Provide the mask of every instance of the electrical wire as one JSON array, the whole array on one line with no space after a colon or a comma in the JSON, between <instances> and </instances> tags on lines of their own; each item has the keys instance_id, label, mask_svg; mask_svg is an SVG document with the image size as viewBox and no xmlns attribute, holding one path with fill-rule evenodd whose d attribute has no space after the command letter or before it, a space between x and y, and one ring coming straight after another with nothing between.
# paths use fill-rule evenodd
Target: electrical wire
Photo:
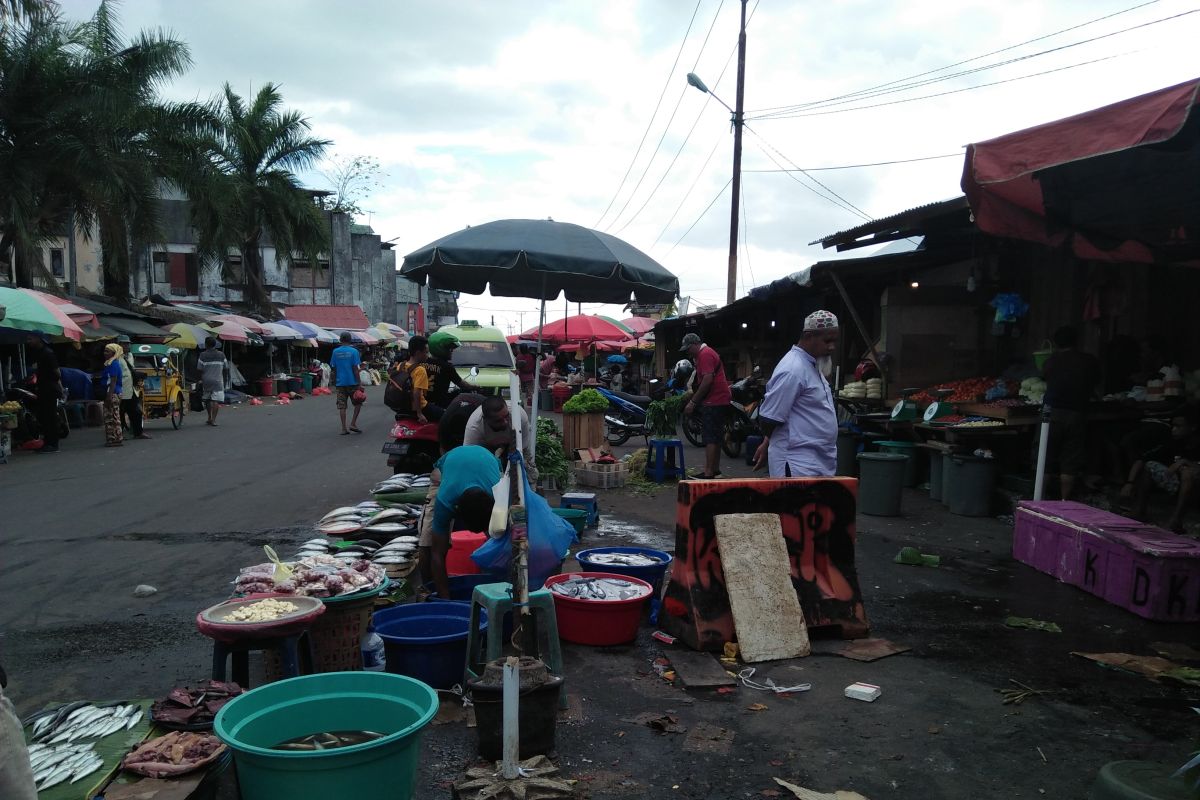
<instances>
[{"instance_id":1,"label":"electrical wire","mask_svg":"<svg viewBox=\"0 0 1200 800\"><path fill-rule=\"evenodd\" d=\"M695 178L677 207L650 247L657 245L676 218L707 168L710 161L722 142L720 137L715 143L704 163Z\"/></svg>"},{"instance_id":2,"label":"electrical wire","mask_svg":"<svg viewBox=\"0 0 1200 800\"><path fill-rule=\"evenodd\" d=\"M746 266L750 276L752 286L756 284L750 258L748 223L748 214L746 208L746 192L742 191L741 196L742 211L741 218L741 224L745 254ZM743 287L743 294L745 294L744 285Z\"/></svg>"},{"instance_id":3,"label":"electrical wire","mask_svg":"<svg viewBox=\"0 0 1200 800\"><path fill-rule=\"evenodd\" d=\"M1079 29L1152 5L1157 4L1160 0L1150 0L1143 3L1072 26L995 50L934 69L900 78L860 90L819 100L797 104L756 109L745 113L752 115L761 115L774 111L805 108L857 96L910 81L980 60Z\"/></svg>"},{"instance_id":4,"label":"electrical wire","mask_svg":"<svg viewBox=\"0 0 1200 800\"><path fill-rule=\"evenodd\" d=\"M690 233L716 202L721 197L732 182L731 177L710 202L674 245L667 251L668 256Z\"/></svg>"},{"instance_id":5,"label":"electrical wire","mask_svg":"<svg viewBox=\"0 0 1200 800\"><path fill-rule=\"evenodd\" d=\"M742 173L765 173L798 172L832 171L920 162L951 158L963 158L964 154L960 152L931 156L855 164L787 169L744 169Z\"/></svg>"},{"instance_id":6,"label":"electrical wire","mask_svg":"<svg viewBox=\"0 0 1200 800\"><path fill-rule=\"evenodd\" d=\"M654 150L621 208L605 228L607 232L618 222L642 185L661 149L689 87L685 83L680 89L675 104ZM616 233L620 233L631 224L645 207L666 178L695 127L694 122L683 143L646 200ZM706 47L725 0L721 0L696 58L692 71L696 69Z\"/></svg>"},{"instance_id":7,"label":"electrical wire","mask_svg":"<svg viewBox=\"0 0 1200 800\"><path fill-rule=\"evenodd\" d=\"M1039 72L972 86L904 99L839 109L812 111L775 117L769 119L786 119L829 115L889 106L935 98L1004 84L1033 78L1108 61L1130 55L1131 51L1102 57Z\"/></svg>"},{"instance_id":8,"label":"electrical wire","mask_svg":"<svg viewBox=\"0 0 1200 800\"><path fill-rule=\"evenodd\" d=\"M820 185L830 191L831 195L825 194L801 180L793 170L786 170L783 165L767 148L760 145L760 150L774 163L791 178L817 196L866 221L873 220L868 214L834 193L810 175L803 171L799 172L810 180ZM770 148L782 158L786 158L774 148Z\"/></svg>"},{"instance_id":9,"label":"electrical wire","mask_svg":"<svg viewBox=\"0 0 1200 800\"><path fill-rule=\"evenodd\" d=\"M669 86L700 7L703 0L698 0L680 46L659 97L654 111L648 123L633 157L618 187L605 210L592 226L594 228L598 227L609 211L619 195L640 153L660 108Z\"/></svg>"},{"instance_id":10,"label":"electrical wire","mask_svg":"<svg viewBox=\"0 0 1200 800\"><path fill-rule=\"evenodd\" d=\"M1195 9L1174 15L1054 48L1014 58L1001 62L922 81L913 82L875 92L860 93L856 96L831 102L814 103L791 107L790 110L781 110L749 118L754 120L783 119L806 115L799 112L847 105L874 98L908 91L917 88L985 71L1061 51L1084 44L1088 44L1135 30L1197 13L1200 9Z\"/></svg>"}]
</instances>

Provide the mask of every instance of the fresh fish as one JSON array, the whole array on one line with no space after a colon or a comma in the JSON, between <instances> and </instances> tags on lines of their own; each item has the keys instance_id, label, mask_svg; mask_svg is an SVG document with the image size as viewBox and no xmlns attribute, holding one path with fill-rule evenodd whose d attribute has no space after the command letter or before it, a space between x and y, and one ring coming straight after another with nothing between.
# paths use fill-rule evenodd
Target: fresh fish
<instances>
[{"instance_id":1,"label":"fresh fish","mask_svg":"<svg viewBox=\"0 0 1200 800\"><path fill-rule=\"evenodd\" d=\"M405 511L398 509L385 509L380 511L370 518L371 525L394 519L404 519L409 516Z\"/></svg>"},{"instance_id":2,"label":"fresh fish","mask_svg":"<svg viewBox=\"0 0 1200 800\"><path fill-rule=\"evenodd\" d=\"M356 513L356 507L346 506L333 509L324 516L323 519L327 519L339 515L349 513Z\"/></svg>"},{"instance_id":3,"label":"fresh fish","mask_svg":"<svg viewBox=\"0 0 1200 800\"><path fill-rule=\"evenodd\" d=\"M407 527L399 523L387 522L378 523L372 522L363 527L364 531L370 533L384 534L391 533L398 533Z\"/></svg>"},{"instance_id":4,"label":"fresh fish","mask_svg":"<svg viewBox=\"0 0 1200 800\"><path fill-rule=\"evenodd\" d=\"M325 533L347 533L360 530L362 526L359 522L351 521L337 521L320 525L320 530Z\"/></svg>"},{"instance_id":5,"label":"fresh fish","mask_svg":"<svg viewBox=\"0 0 1200 800\"><path fill-rule=\"evenodd\" d=\"M127 731L131 729L140 722L144 715L144 709L138 708L136 712L128 717L124 727Z\"/></svg>"},{"instance_id":6,"label":"fresh fish","mask_svg":"<svg viewBox=\"0 0 1200 800\"><path fill-rule=\"evenodd\" d=\"M613 601L628 600L646 596L651 593L649 587L637 585L629 581L613 578L591 578L575 577L549 586L552 592L561 596L582 600L605 601Z\"/></svg>"},{"instance_id":7,"label":"fresh fish","mask_svg":"<svg viewBox=\"0 0 1200 800\"><path fill-rule=\"evenodd\" d=\"M104 759L97 755L78 766L71 774L70 783L74 783L93 773L101 767L104 763Z\"/></svg>"}]
</instances>

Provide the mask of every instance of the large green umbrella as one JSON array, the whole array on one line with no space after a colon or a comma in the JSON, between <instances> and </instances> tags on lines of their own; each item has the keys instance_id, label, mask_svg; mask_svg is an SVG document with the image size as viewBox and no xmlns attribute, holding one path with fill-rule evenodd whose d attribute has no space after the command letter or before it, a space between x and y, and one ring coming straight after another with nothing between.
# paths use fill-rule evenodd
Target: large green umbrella
<instances>
[{"instance_id":1,"label":"large green umbrella","mask_svg":"<svg viewBox=\"0 0 1200 800\"><path fill-rule=\"evenodd\" d=\"M63 337L76 341L82 340L83 332L77 323L47 296L35 291L14 288L0 287L0 304L5 310L4 318L0 320L0 327Z\"/></svg>"},{"instance_id":2,"label":"large green umbrella","mask_svg":"<svg viewBox=\"0 0 1200 800\"><path fill-rule=\"evenodd\" d=\"M494 221L455 232L406 255L400 271L403 276L421 283L427 278L438 288L480 295L489 287L492 295L551 300L563 292L569 302L626 303L632 295L641 303L667 303L678 294L678 279L649 256L619 238L574 224L551 221L511 219Z\"/></svg>"}]
</instances>

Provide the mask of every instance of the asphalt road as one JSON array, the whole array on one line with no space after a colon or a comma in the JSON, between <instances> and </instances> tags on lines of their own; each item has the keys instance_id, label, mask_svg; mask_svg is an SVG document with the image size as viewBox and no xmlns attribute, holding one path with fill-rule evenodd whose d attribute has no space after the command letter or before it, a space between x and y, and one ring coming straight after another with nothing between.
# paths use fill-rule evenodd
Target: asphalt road
<instances>
[{"instance_id":1,"label":"asphalt road","mask_svg":"<svg viewBox=\"0 0 1200 800\"><path fill-rule=\"evenodd\" d=\"M784 685L811 682L812 690L783 698L743 687L728 696L670 686L654 673L652 661L671 652L643 626L635 643L615 648L564 647L572 712L557 725L558 765L590 798L775 797L775 776L823 792L851 788L872 799L1084 798L1099 767L1129 757L1179 764L1195 746L1197 692L1099 668L1071 651L1152 654L1152 642L1196 643L1195 626L1152 624L1012 561L1010 522L950 516L920 491L906 491L902 518L859 517L856 548L859 579L873 633L911 647L910 652L867 664L832 655L824 642L810 658L763 664L756 675ZM195 612L226 597L237 568L260 560L262 544L288 545L311 537L311 524L331 507L357 502L387 469L379 449L390 423L376 387L363 414L361 436L340 436L332 398L308 398L290 406L226 408L216 430L190 415L179 432L163 420L149 423L154 439L105 450L99 428L74 431L58 456L17 455L0 470L0 657L9 672L9 694L23 713L56 699L150 697L209 676L211 645L194 628ZM601 493L603 521L579 546L634 543L671 550L674 542L674 490L669 486L650 496L625 490ZM416 797L448 798L450 784L475 762L475 736L453 699L446 698L440 717L424 734ZM891 559L904 544L943 556L938 570L895 565ZM674 714L687 733L663 734L627 721L646 712ZM1014 681L1049 691L1017 707L1001 704L997 691ZM857 680L883 686L883 697L872 705L845 699L841 690ZM1056 621L1061 635L1004 627L1008 614ZM159 588L157 594L140 600L131 593L142 582ZM222 787L221 800L236 798L230 777ZM733 475L749 471L727 460L722 469ZM687 449L688 464L700 465L699 451Z\"/></svg>"},{"instance_id":2,"label":"asphalt road","mask_svg":"<svg viewBox=\"0 0 1200 800\"><path fill-rule=\"evenodd\" d=\"M310 397L288 405L234 406L222 409L215 429L203 424L204 414L189 414L178 432L164 419L146 423L153 440L126 441L122 448L104 448L102 428L73 429L58 455L16 454L0 470L0 659L10 675L9 693L21 710L59 697L155 696L178 681L195 681L209 671L209 642L194 629L195 612L225 598L239 567L263 560L263 544L284 545L311 537L309 526L330 508L363 498L377 479L389 473L380 450L392 418L382 403L382 389L374 386L359 422L364 434L342 436L332 396ZM139 583L155 586L159 593L143 600L132 595Z\"/></svg>"}]
</instances>

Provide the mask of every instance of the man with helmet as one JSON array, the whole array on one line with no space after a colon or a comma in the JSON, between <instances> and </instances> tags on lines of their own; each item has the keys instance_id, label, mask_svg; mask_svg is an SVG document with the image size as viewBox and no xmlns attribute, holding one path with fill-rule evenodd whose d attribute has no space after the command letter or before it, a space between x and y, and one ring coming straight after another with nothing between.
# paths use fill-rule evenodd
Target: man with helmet
<instances>
[{"instance_id":1,"label":"man with helmet","mask_svg":"<svg viewBox=\"0 0 1200 800\"><path fill-rule=\"evenodd\" d=\"M458 374L452 363L452 353L460 344L459 339L454 334L447 331L437 331L428 336L428 350L429 354L424 366L430 382L430 387L427 397L427 415L431 419L439 419L450 402L450 386L453 382L461 391L468 391L473 387ZM428 414L429 405L434 407L434 417Z\"/></svg>"}]
</instances>

